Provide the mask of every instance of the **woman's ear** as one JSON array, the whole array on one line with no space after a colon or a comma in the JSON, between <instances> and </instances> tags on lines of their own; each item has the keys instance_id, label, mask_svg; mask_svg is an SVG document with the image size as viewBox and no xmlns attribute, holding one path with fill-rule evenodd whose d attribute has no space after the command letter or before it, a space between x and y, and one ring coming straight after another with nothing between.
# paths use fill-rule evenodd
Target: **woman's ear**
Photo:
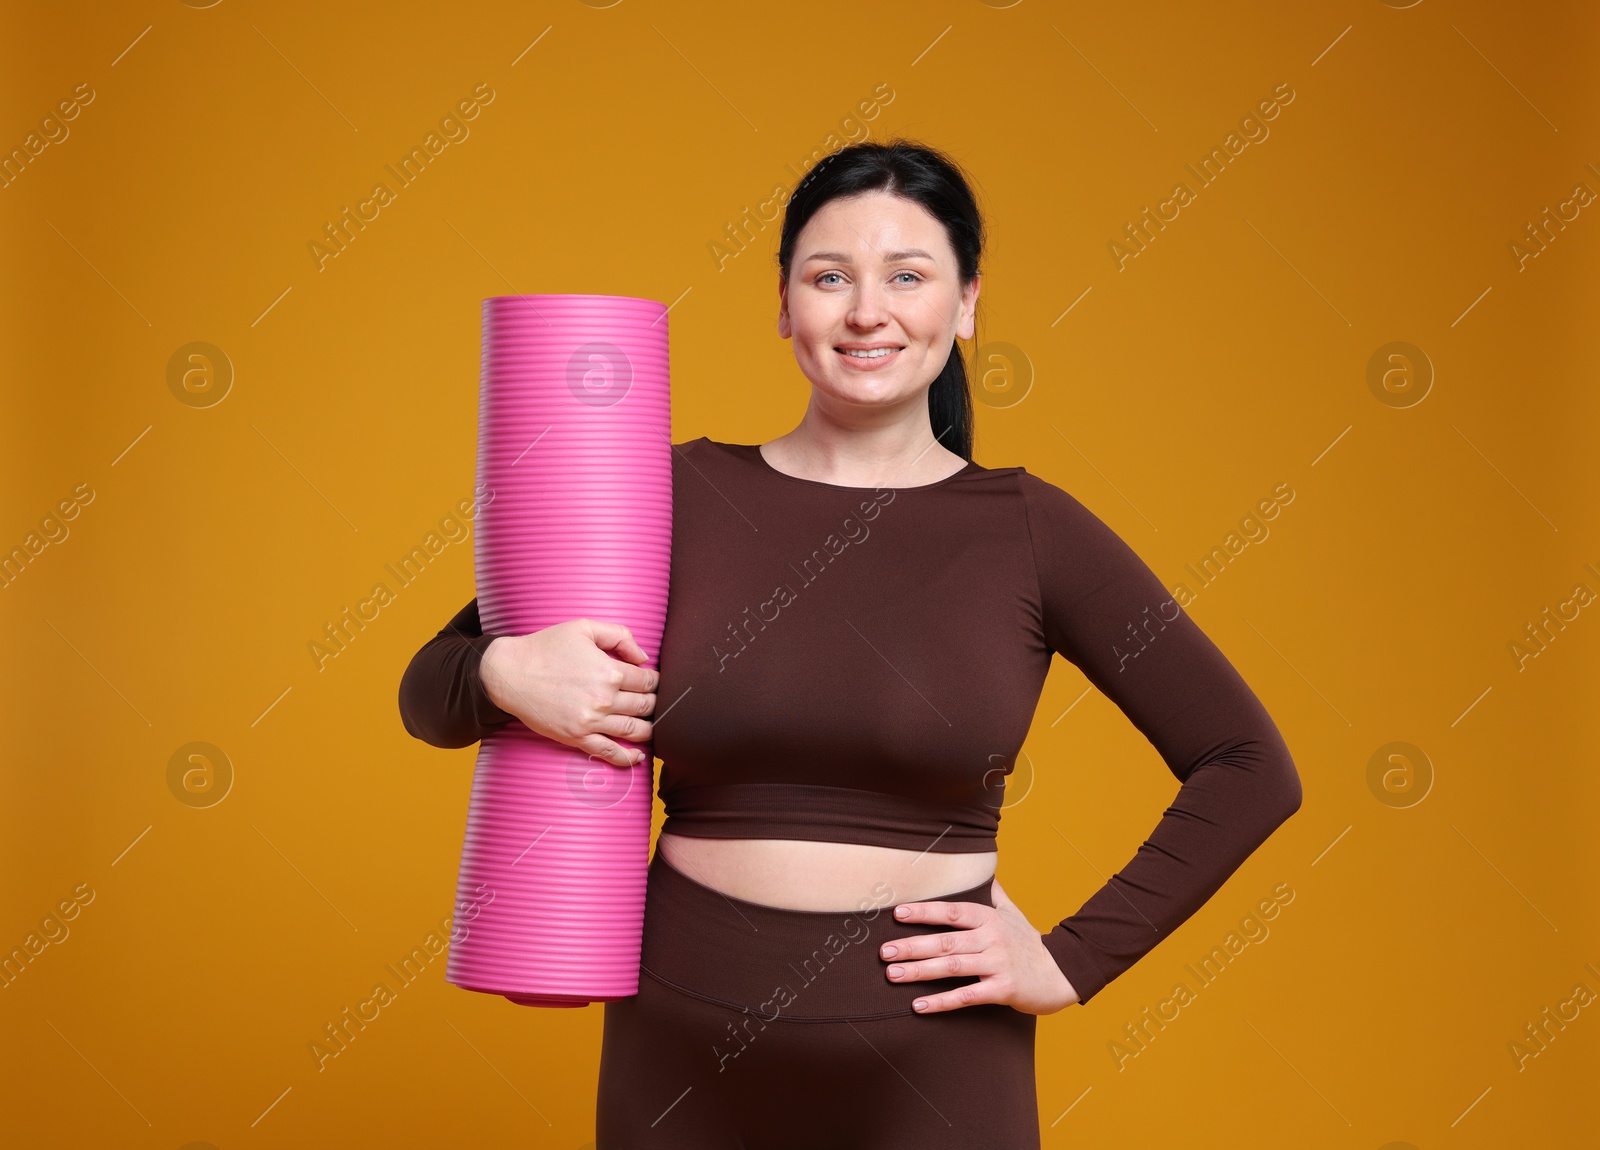
<instances>
[{"instance_id":1,"label":"woman's ear","mask_svg":"<svg viewBox=\"0 0 1600 1150\"><path fill-rule=\"evenodd\" d=\"M787 281L780 274L778 282L778 288L780 300L780 310L778 320L778 332L781 338L787 339L791 338L792 332L787 307Z\"/></svg>"},{"instance_id":2,"label":"woman's ear","mask_svg":"<svg viewBox=\"0 0 1600 1150\"><path fill-rule=\"evenodd\" d=\"M974 277L972 281L962 288L962 309L957 325L956 334L960 339L971 340L975 333L975 311L977 299L981 288L981 274Z\"/></svg>"}]
</instances>

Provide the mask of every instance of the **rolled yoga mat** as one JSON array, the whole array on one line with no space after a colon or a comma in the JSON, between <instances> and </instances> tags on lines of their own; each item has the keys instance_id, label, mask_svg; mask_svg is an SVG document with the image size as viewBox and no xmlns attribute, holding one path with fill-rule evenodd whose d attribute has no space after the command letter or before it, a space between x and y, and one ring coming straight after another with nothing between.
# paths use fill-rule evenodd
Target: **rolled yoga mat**
<instances>
[{"instance_id":1,"label":"rolled yoga mat","mask_svg":"<svg viewBox=\"0 0 1600 1150\"><path fill-rule=\"evenodd\" d=\"M668 323L663 303L632 297L563 294L492 297L483 302L475 553L478 606L484 634L524 634L580 617L625 624L657 668L668 597L672 516ZM482 740L475 765L445 978L452 984L531 1006L578 1006L637 994L654 777L649 743L642 763L622 768L541 736L514 719Z\"/></svg>"}]
</instances>

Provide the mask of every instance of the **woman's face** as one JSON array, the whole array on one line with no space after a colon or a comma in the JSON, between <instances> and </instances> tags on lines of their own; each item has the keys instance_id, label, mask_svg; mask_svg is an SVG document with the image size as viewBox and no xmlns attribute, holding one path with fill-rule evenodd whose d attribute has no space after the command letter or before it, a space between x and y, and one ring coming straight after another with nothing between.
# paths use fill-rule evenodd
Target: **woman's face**
<instances>
[{"instance_id":1,"label":"woman's face","mask_svg":"<svg viewBox=\"0 0 1600 1150\"><path fill-rule=\"evenodd\" d=\"M979 280L962 287L955 255L942 224L916 202L880 190L831 200L814 214L797 237L787 284L780 279L779 335L792 339L798 365L820 393L848 405L886 407L921 398L953 353L953 338L972 339ZM870 356L850 353L872 348L889 348Z\"/></svg>"}]
</instances>

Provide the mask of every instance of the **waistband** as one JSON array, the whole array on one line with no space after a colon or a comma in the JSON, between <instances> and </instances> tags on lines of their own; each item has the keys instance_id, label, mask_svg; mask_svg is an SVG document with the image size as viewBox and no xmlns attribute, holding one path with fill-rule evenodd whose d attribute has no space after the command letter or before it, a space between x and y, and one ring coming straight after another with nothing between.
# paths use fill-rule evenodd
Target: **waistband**
<instances>
[{"instance_id":1,"label":"waistband","mask_svg":"<svg viewBox=\"0 0 1600 1150\"><path fill-rule=\"evenodd\" d=\"M950 990L979 981L977 976L950 977L899 984L890 981L878 949L886 941L965 928L896 921L892 910L899 902L956 901L992 906L991 879L966 889L926 899L900 899L886 881L864 893L855 912L794 910L740 899L704 885L670 864L658 848L649 863L640 971L674 990L733 1010L757 1015L764 1021L816 1022L884 1018L915 1014L910 1004L919 996Z\"/></svg>"}]
</instances>

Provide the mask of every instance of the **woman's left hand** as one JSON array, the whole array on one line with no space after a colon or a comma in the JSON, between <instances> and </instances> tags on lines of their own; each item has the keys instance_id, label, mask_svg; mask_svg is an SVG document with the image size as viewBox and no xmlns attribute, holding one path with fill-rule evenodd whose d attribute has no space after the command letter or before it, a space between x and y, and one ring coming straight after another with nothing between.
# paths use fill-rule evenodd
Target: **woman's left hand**
<instances>
[{"instance_id":1,"label":"woman's left hand","mask_svg":"<svg viewBox=\"0 0 1600 1150\"><path fill-rule=\"evenodd\" d=\"M992 885L994 908L971 902L928 901L899 904L894 915L896 922L923 922L962 928L892 940L880 946L880 957L890 963L887 973L892 982L903 983L956 976L978 976L980 981L949 991L923 996L912 1004L917 1013L928 1014L984 1003L1005 1003L1020 1011L1037 1015L1054 1013L1079 1001L1079 997L1044 944L1041 935L1004 892L996 878ZM899 914L902 905L909 913Z\"/></svg>"}]
</instances>

